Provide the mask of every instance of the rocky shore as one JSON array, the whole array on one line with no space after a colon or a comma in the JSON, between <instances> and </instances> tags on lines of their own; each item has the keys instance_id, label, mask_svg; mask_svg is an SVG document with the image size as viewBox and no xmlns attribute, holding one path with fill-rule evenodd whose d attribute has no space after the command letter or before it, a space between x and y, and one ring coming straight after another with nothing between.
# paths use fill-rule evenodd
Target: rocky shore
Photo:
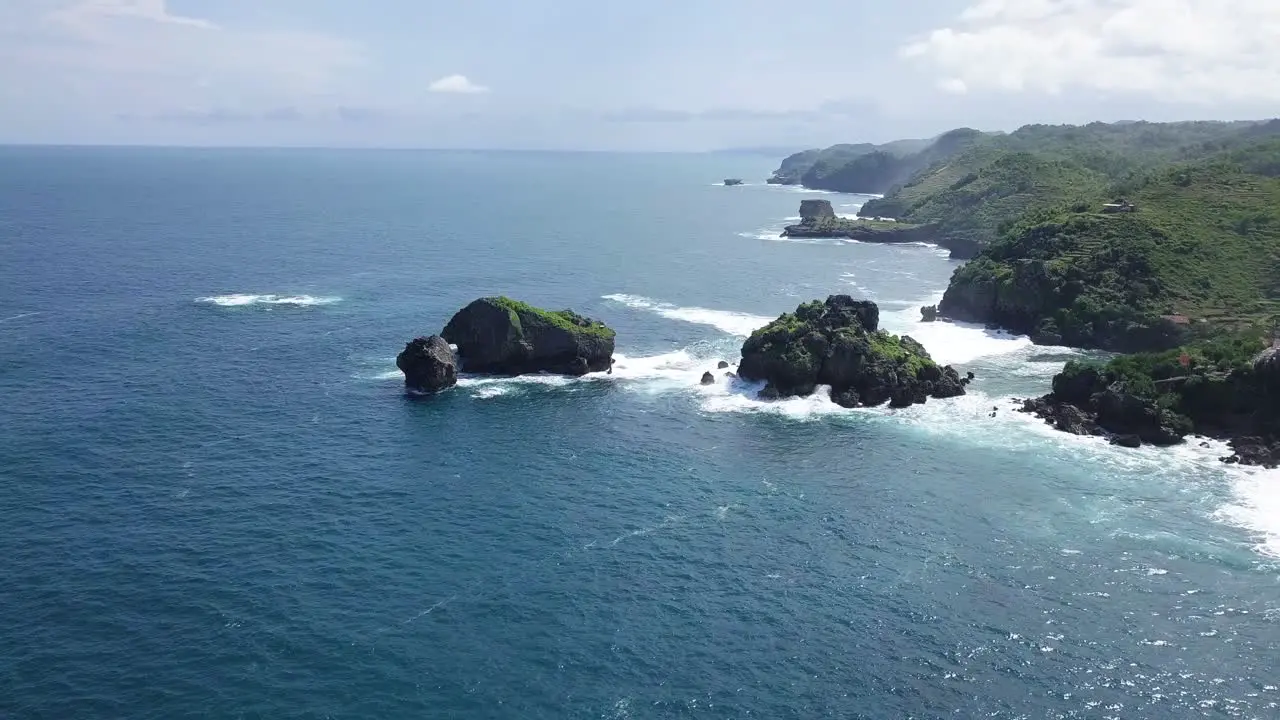
<instances>
[{"instance_id":1,"label":"rocky shore","mask_svg":"<svg viewBox=\"0 0 1280 720\"><path fill-rule=\"evenodd\" d=\"M1221 351L1232 348L1221 345L1213 348L1188 348L1157 355L1120 358L1104 365L1072 361L1053 380L1051 393L1023 401L1022 410L1037 416L1056 429L1072 434L1108 437L1116 445L1127 447L1176 445L1195 435L1229 441L1233 454L1221 458L1225 463L1280 467L1280 357L1280 347L1267 348L1242 364Z\"/></svg>"}]
</instances>

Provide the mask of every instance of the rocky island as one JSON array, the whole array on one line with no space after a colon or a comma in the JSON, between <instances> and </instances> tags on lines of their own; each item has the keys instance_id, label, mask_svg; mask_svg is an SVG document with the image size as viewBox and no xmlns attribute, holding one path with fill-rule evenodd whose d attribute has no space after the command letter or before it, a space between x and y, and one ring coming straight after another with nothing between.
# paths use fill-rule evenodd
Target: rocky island
<instances>
[{"instance_id":1,"label":"rocky island","mask_svg":"<svg viewBox=\"0 0 1280 720\"><path fill-rule=\"evenodd\" d=\"M570 310L549 311L504 297L489 297L476 300L457 312L438 336L419 338L409 342L397 358L397 366L404 372L406 387L419 392L434 392L455 385L458 370L476 374L509 376L537 373L549 373L575 376L611 369L615 338L615 332L602 323L582 316ZM456 346L458 362L454 361L451 345Z\"/></svg>"},{"instance_id":2,"label":"rocky island","mask_svg":"<svg viewBox=\"0 0 1280 720\"><path fill-rule=\"evenodd\" d=\"M841 218L836 215L829 200L810 199L801 201L800 213L801 220L799 224L787 226L782 233L782 237L805 238L845 238L864 242L887 243L933 242L932 228L870 219L851 219Z\"/></svg>"},{"instance_id":3,"label":"rocky island","mask_svg":"<svg viewBox=\"0 0 1280 720\"><path fill-rule=\"evenodd\" d=\"M723 185L728 186L735 186L742 185L744 181L739 178L727 178L723 180Z\"/></svg>"},{"instance_id":4,"label":"rocky island","mask_svg":"<svg viewBox=\"0 0 1280 720\"><path fill-rule=\"evenodd\" d=\"M829 386L832 401L844 407L870 407L889 403L891 407L902 407L925 402L929 397L945 398L963 395L970 377L963 378L950 366L938 366L920 344L909 337L897 337L878 328L879 310L875 302L855 300L846 295L834 295L825 300L808 302L753 333L743 346L738 375L745 380L767 382L760 396L765 399L811 395L821 386Z\"/></svg>"}]
</instances>

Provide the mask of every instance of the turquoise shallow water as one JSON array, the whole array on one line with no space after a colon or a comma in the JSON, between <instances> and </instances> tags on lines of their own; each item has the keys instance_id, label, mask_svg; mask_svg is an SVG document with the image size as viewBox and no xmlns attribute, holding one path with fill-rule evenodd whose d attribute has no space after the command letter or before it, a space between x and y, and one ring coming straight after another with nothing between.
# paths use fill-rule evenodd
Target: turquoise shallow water
<instances>
[{"instance_id":1,"label":"turquoise shallow water","mask_svg":"<svg viewBox=\"0 0 1280 720\"><path fill-rule=\"evenodd\" d=\"M778 241L776 232L808 194L784 187L715 187L721 177L765 178L772 160L726 156L5 148L0 151L0 551L0 717L360 718L1274 717L1280 714L1280 485L1273 475L1222 468L1210 448L1131 452L1053 433L1011 409L1010 397L1040 392L1068 352L965 326L920 325L916 306L940 293L955 264L934 248ZM760 404L747 386L696 384L701 372L735 355L744 333L800 302L838 291L877 299L886 325L979 376L971 396L902 411L843 411L819 399ZM411 336L435 331L467 300L498 292L603 318L619 331L619 368L610 378L474 380L426 403L405 398L393 356ZM863 197L824 195L850 214Z\"/></svg>"}]
</instances>

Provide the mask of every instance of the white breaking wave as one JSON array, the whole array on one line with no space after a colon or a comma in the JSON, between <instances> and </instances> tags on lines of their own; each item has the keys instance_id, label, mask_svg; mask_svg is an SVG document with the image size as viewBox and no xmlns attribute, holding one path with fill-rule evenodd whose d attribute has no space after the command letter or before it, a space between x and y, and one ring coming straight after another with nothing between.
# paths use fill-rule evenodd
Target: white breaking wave
<instances>
[{"instance_id":1,"label":"white breaking wave","mask_svg":"<svg viewBox=\"0 0 1280 720\"><path fill-rule=\"evenodd\" d=\"M312 306L333 304L341 301L341 297L319 297L308 295L291 295L287 296L271 294L227 294L229 295L212 296L196 298L196 302L212 304L223 307L234 307L258 305L277 305Z\"/></svg>"},{"instance_id":2,"label":"white breaking wave","mask_svg":"<svg viewBox=\"0 0 1280 720\"><path fill-rule=\"evenodd\" d=\"M666 318L710 326L732 335L747 336L757 329L771 322L775 318L745 313L710 309L698 307L681 307L640 296L625 294L604 295L604 299L620 303L632 308L652 311Z\"/></svg>"},{"instance_id":3,"label":"white breaking wave","mask_svg":"<svg viewBox=\"0 0 1280 720\"><path fill-rule=\"evenodd\" d=\"M1258 468L1232 467L1227 470L1234 499L1216 512L1215 517L1256 533L1259 541L1256 548L1261 554L1280 559L1280 471ZM1229 450L1223 448L1219 455L1229 454Z\"/></svg>"}]
</instances>

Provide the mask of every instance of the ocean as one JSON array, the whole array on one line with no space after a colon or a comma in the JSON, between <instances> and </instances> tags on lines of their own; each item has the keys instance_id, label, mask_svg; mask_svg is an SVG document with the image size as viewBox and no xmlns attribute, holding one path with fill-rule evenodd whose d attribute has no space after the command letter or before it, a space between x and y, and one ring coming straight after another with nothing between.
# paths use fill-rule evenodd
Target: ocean
<instances>
[{"instance_id":1,"label":"ocean","mask_svg":"<svg viewBox=\"0 0 1280 720\"><path fill-rule=\"evenodd\" d=\"M777 159L750 156L384 151L0 148L0 718L1280 718L1280 474L1221 465L1222 445L1197 441L1172 450L1127 450L1057 433L1015 409L1013 398L1041 394L1072 351L977 327L921 323L918 308L939 298L956 264L939 248L777 238L804 198L822 196L849 215L867 198L762 184ZM837 292L877 301L886 328L919 339L936 358L977 376L966 397L902 409L844 410L819 397L766 403L728 377L705 388L697 380L721 359L734 362L746 334L801 302ZM607 376L468 379L436 398L408 398L393 359L411 337L436 332L467 301L493 293L595 316L618 330L617 370Z\"/></svg>"}]
</instances>

